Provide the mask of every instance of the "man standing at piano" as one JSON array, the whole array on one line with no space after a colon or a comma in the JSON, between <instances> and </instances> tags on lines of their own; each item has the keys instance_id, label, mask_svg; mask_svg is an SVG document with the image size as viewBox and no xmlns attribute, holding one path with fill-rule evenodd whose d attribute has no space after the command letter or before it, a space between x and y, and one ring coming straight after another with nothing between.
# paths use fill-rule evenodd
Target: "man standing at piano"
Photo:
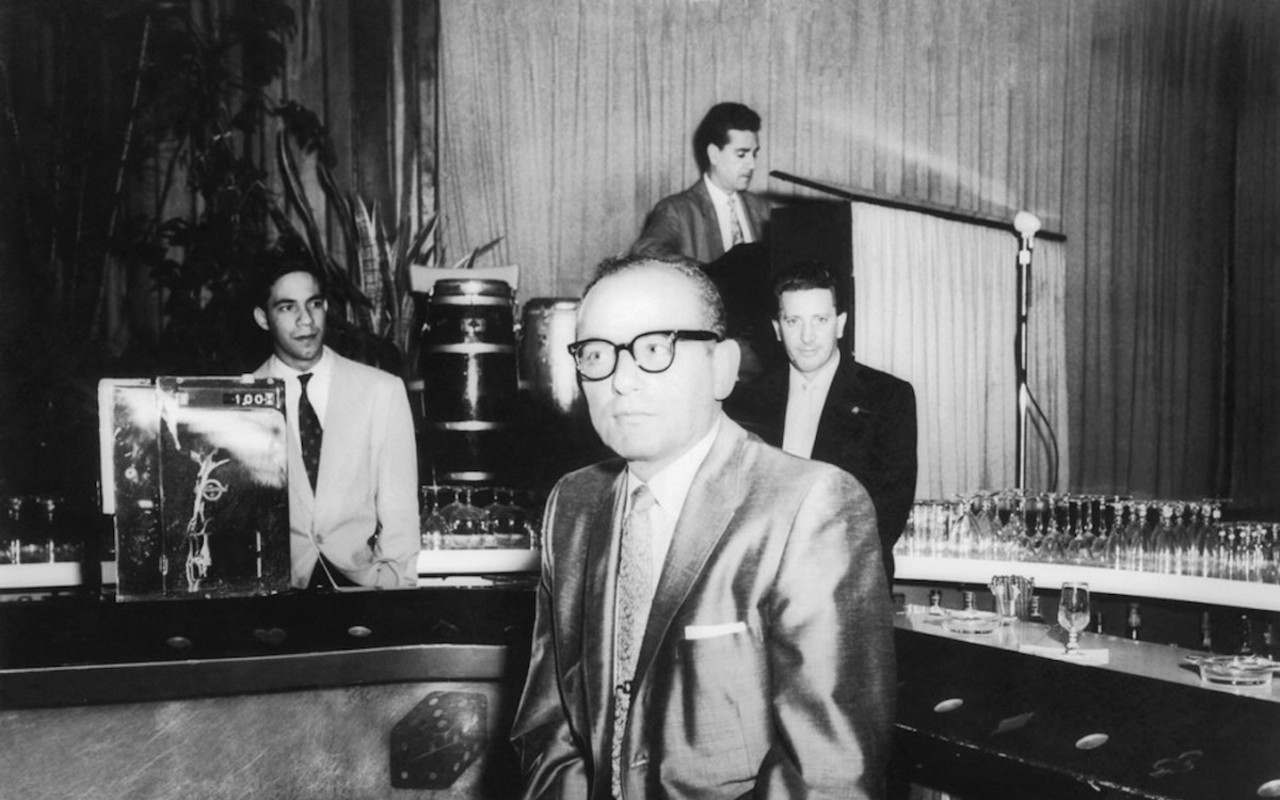
<instances>
[{"instance_id":1,"label":"man standing at piano","mask_svg":"<svg viewBox=\"0 0 1280 800\"><path fill-rule=\"evenodd\" d=\"M773 328L786 353L788 363L736 388L725 407L729 415L768 442L798 456L831 463L852 474L868 490L875 507L885 571L891 586L894 573L893 547L904 529L914 501L917 476L917 425L915 393L910 383L841 354L839 343L846 329L847 317L835 278L822 264L809 262L780 273L773 286L777 308Z\"/></svg>"},{"instance_id":2,"label":"man standing at piano","mask_svg":"<svg viewBox=\"0 0 1280 800\"><path fill-rule=\"evenodd\" d=\"M283 379L286 393L288 477L293 587L327 589L358 586L389 588L416 586L419 537L417 458L412 419L404 382L397 376L345 358L324 345L327 309L324 275L307 261L280 261L265 269L252 313L258 326L270 334L273 353L254 375Z\"/></svg>"},{"instance_id":3,"label":"man standing at piano","mask_svg":"<svg viewBox=\"0 0 1280 800\"><path fill-rule=\"evenodd\" d=\"M770 214L769 205L764 199L747 191L755 169L759 147L760 115L741 103L725 102L712 106L696 129L693 140L694 155L702 176L688 189L660 200L648 216L639 237L630 250L632 254L654 257L684 256L705 265L717 260L736 245L762 241Z\"/></svg>"}]
</instances>

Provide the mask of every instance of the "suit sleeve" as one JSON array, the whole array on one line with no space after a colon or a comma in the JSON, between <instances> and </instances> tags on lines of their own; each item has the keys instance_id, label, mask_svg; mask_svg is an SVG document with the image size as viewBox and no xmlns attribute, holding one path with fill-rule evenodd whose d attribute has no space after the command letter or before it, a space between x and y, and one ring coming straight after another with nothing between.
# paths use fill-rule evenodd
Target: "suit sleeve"
<instances>
[{"instance_id":1,"label":"suit sleeve","mask_svg":"<svg viewBox=\"0 0 1280 800\"><path fill-rule=\"evenodd\" d=\"M543 527L545 531L541 573L536 595L536 610L529 670L510 738L519 759L524 785L523 798L586 799L589 795L590 785L585 765L584 744L571 728L558 675L557 660L558 640L552 599L554 594L553 521L558 490L548 500Z\"/></svg>"},{"instance_id":2,"label":"suit sleeve","mask_svg":"<svg viewBox=\"0 0 1280 800\"><path fill-rule=\"evenodd\" d=\"M688 236L682 232L683 226L681 211L669 197L659 202L649 214L638 238L630 250L630 255L664 258L685 255L683 243Z\"/></svg>"},{"instance_id":3,"label":"suit sleeve","mask_svg":"<svg viewBox=\"0 0 1280 800\"><path fill-rule=\"evenodd\" d=\"M883 472L881 478L881 495L884 499L884 508L881 516L884 521L880 535L885 552L889 552L904 530L915 499L918 467L917 454L917 417L915 393L910 383L902 382L891 403L885 404L884 411L891 415L882 429L884 438L879 447L883 457Z\"/></svg>"},{"instance_id":4,"label":"suit sleeve","mask_svg":"<svg viewBox=\"0 0 1280 800\"><path fill-rule=\"evenodd\" d=\"M393 378L387 391L382 394L384 426L382 430L381 457L378 461L377 514L380 529L373 585L381 587L414 587L417 582L417 558L420 548L417 455L412 417L405 388L401 380Z\"/></svg>"},{"instance_id":5,"label":"suit sleeve","mask_svg":"<svg viewBox=\"0 0 1280 800\"><path fill-rule=\"evenodd\" d=\"M896 694L891 608L880 553L874 508L864 489L845 473L825 469L801 504L790 531L769 605L767 642L771 679L771 706L779 742L766 757L757 780L757 797L878 798L883 796Z\"/></svg>"}]
</instances>

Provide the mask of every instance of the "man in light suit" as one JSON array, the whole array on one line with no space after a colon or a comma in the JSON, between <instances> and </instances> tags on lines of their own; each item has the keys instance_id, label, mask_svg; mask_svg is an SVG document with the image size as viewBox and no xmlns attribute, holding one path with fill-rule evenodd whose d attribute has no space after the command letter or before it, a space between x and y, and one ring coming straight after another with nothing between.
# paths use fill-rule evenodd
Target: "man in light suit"
<instances>
[{"instance_id":1,"label":"man in light suit","mask_svg":"<svg viewBox=\"0 0 1280 800\"><path fill-rule=\"evenodd\" d=\"M379 587L411 587L417 585L416 560L419 550L417 456L411 415L404 384L398 377L342 357L324 345L326 306L324 277L309 264L290 261L274 267L264 276L253 314L257 324L271 335L273 355L257 369L255 376L280 378L285 382L288 424L287 449L293 585L298 588ZM306 380L306 400L321 431L314 485L304 458L300 433L303 393L301 377Z\"/></svg>"},{"instance_id":2,"label":"man in light suit","mask_svg":"<svg viewBox=\"0 0 1280 800\"><path fill-rule=\"evenodd\" d=\"M763 240L771 209L764 199L747 191L754 172L759 146L760 117L755 111L740 103L720 103L711 108L698 126L693 139L694 156L701 173L699 180L688 189L660 200L647 217L641 233L631 249L631 254L658 257L684 256L706 265L718 260L737 244L747 244Z\"/></svg>"},{"instance_id":3,"label":"man in light suit","mask_svg":"<svg viewBox=\"0 0 1280 800\"><path fill-rule=\"evenodd\" d=\"M723 337L723 308L713 285L694 263L630 259L607 265L583 297L572 347L593 425L617 457L561 478L549 499L530 668L512 734L525 776L525 798L738 798L753 797L866 798L882 796L895 697L892 616L869 497L853 477L831 466L792 457L748 434L720 411L737 374L737 346ZM641 614L632 603L637 566L626 558L633 527L647 533L650 604Z\"/></svg>"},{"instance_id":4,"label":"man in light suit","mask_svg":"<svg viewBox=\"0 0 1280 800\"><path fill-rule=\"evenodd\" d=\"M915 393L910 383L860 363L840 352L839 343L847 323L836 280L821 264L806 263L781 274L773 286L778 308L773 326L790 362L737 389L725 408L729 415L765 440L799 456L834 464L854 475L869 492L875 506L884 563L890 585L894 575L893 547L905 528L914 500L917 476L917 425Z\"/></svg>"}]
</instances>

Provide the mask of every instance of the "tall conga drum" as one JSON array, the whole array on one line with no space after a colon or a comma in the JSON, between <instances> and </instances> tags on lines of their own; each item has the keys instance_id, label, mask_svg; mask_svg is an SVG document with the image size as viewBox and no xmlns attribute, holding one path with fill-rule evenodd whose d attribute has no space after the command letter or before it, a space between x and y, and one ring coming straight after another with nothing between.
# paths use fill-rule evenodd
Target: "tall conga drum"
<instances>
[{"instance_id":1,"label":"tall conga drum","mask_svg":"<svg viewBox=\"0 0 1280 800\"><path fill-rule=\"evenodd\" d=\"M537 401L561 414L572 414L583 401L573 360L567 348L575 339L576 315L580 300L572 298L535 298L524 303L520 334L519 384L521 389Z\"/></svg>"},{"instance_id":2,"label":"tall conga drum","mask_svg":"<svg viewBox=\"0 0 1280 800\"><path fill-rule=\"evenodd\" d=\"M459 278L438 280L433 286L422 336L421 363L424 431L419 456L422 478L432 477L442 482L495 482L503 469L504 441L509 437L513 410L517 395L517 352L514 328L514 296L510 285L500 280Z\"/></svg>"}]
</instances>

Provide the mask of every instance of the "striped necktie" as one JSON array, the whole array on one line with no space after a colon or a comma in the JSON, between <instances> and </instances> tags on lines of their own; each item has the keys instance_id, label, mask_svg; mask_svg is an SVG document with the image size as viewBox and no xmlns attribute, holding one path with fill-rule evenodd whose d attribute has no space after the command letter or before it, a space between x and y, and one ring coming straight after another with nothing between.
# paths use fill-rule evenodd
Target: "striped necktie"
<instances>
[{"instance_id":1,"label":"striped necktie","mask_svg":"<svg viewBox=\"0 0 1280 800\"><path fill-rule=\"evenodd\" d=\"M745 239L738 212L738 204L736 195L730 195L728 198L728 204L730 215L731 241L731 247L743 243Z\"/></svg>"},{"instance_id":2,"label":"striped necktie","mask_svg":"<svg viewBox=\"0 0 1280 800\"><path fill-rule=\"evenodd\" d=\"M633 690L632 681L655 587L652 553L652 527L649 513L655 504L655 499L649 488L642 484L632 493L631 508L623 523L618 574L615 647L615 707L614 728L611 746L612 790L615 798L621 797L621 752Z\"/></svg>"},{"instance_id":3,"label":"striped necktie","mask_svg":"<svg viewBox=\"0 0 1280 800\"><path fill-rule=\"evenodd\" d=\"M308 382L314 377L312 373L306 373L299 376L299 382L301 386L301 394L299 400L299 434L303 460L313 492L316 488L323 432L318 416L308 397L307 388Z\"/></svg>"}]
</instances>

